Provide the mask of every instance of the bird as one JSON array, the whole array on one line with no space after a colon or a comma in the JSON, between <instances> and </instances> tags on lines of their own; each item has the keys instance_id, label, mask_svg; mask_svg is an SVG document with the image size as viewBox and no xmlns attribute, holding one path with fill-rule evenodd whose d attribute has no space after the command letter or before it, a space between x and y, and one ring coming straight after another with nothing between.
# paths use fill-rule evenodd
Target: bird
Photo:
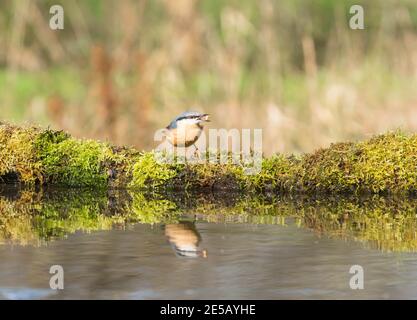
<instances>
[{"instance_id":1,"label":"bird","mask_svg":"<svg viewBox=\"0 0 417 320\"><path fill-rule=\"evenodd\" d=\"M200 248L201 237L194 223L190 221L180 221L175 224L165 224L165 234L175 253L179 257L184 257L193 258L200 257L207 258L207 250Z\"/></svg>"},{"instance_id":2,"label":"bird","mask_svg":"<svg viewBox=\"0 0 417 320\"><path fill-rule=\"evenodd\" d=\"M184 147L186 148L194 145L197 153L198 149L195 145L196 142L200 136L204 128L204 123L210 122L209 118L209 114L192 111L187 111L182 113L175 118L170 123L165 129L165 135L167 139L173 146L178 147Z\"/></svg>"}]
</instances>

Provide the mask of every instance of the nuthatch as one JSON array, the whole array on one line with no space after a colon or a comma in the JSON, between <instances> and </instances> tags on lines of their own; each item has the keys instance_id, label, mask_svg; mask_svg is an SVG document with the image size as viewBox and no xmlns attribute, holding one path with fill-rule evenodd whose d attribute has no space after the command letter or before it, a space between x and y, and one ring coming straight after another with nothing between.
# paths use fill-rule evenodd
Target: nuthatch
<instances>
[{"instance_id":1,"label":"nuthatch","mask_svg":"<svg viewBox=\"0 0 417 320\"><path fill-rule=\"evenodd\" d=\"M165 134L168 140L173 146L178 147L188 147L195 144L201 134L203 130L203 126L204 122L209 122L209 115L197 112L188 111L181 114L174 119L166 128Z\"/></svg>"},{"instance_id":2,"label":"nuthatch","mask_svg":"<svg viewBox=\"0 0 417 320\"><path fill-rule=\"evenodd\" d=\"M174 250L176 255L180 257L188 257L193 258L200 257L207 258L207 250L200 247L201 237L195 226L194 222L188 221L180 221L176 224L169 224L165 225L165 234L168 239Z\"/></svg>"}]
</instances>

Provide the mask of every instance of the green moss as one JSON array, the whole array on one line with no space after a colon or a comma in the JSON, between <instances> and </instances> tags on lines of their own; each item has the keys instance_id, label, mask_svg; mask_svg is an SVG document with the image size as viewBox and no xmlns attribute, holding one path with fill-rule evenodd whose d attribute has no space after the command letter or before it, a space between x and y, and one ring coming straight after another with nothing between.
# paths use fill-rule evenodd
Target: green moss
<instances>
[{"instance_id":1,"label":"green moss","mask_svg":"<svg viewBox=\"0 0 417 320\"><path fill-rule=\"evenodd\" d=\"M164 222L165 223L173 221L177 221L180 215L177 205L173 202L167 199L159 198L147 198L144 194L140 193L132 193L131 196L132 201L130 205L129 204L131 214L129 214L129 220L144 223L151 224Z\"/></svg>"},{"instance_id":2,"label":"green moss","mask_svg":"<svg viewBox=\"0 0 417 320\"><path fill-rule=\"evenodd\" d=\"M57 143L52 143L44 144L39 153L39 157L42 163L46 182L47 181L54 184L61 184L75 186L88 186L103 187L107 186L107 172L105 172L103 164L111 156L111 151L109 147L103 144L90 140L81 141L72 139L67 139Z\"/></svg>"},{"instance_id":3,"label":"green moss","mask_svg":"<svg viewBox=\"0 0 417 320\"><path fill-rule=\"evenodd\" d=\"M20 127L0 123L0 179L28 184L44 184L106 188L120 188L149 189L161 191L173 189L190 190L208 189L213 190L234 190L264 192L297 193L392 193L417 194L417 135L407 135L401 132L392 132L377 136L369 140L355 143L351 142L337 143L312 153L299 156L276 155L262 159L262 168L258 174L248 175L244 164L235 164L231 155L226 153L226 161L207 161L203 163L183 163L177 158L169 159L169 155L162 154L162 160L173 160L169 162L158 161L156 152L140 152L131 148L119 147L96 141L75 139L61 131L44 130L36 127ZM220 154L207 154L210 160L219 160Z\"/></svg>"},{"instance_id":4,"label":"green moss","mask_svg":"<svg viewBox=\"0 0 417 320\"><path fill-rule=\"evenodd\" d=\"M105 187L110 186L115 187L126 186L131 177L133 164L139 157L137 151L129 148L117 148L105 143L92 140L83 140L75 139L61 131L44 130L37 127L22 127L0 124L0 177L4 180L13 180L26 184L36 184L34 183L74 186Z\"/></svg>"},{"instance_id":5,"label":"green moss","mask_svg":"<svg viewBox=\"0 0 417 320\"><path fill-rule=\"evenodd\" d=\"M417 251L417 218L415 213L417 209L417 199L400 197L340 197L266 196L243 195L239 193L201 193L190 195L183 193L168 193L164 196L150 193L99 190L95 191L68 189L62 191L54 190L37 193L32 191L15 192L13 199L0 195L0 243L10 243L26 245L42 245L49 241L63 238L76 231L90 232L115 228L128 228L131 223L159 224L176 222L185 217L217 223L226 223L275 224L286 225L290 217L301 228L307 228L322 236L339 238L361 242L365 246L386 251Z\"/></svg>"},{"instance_id":6,"label":"green moss","mask_svg":"<svg viewBox=\"0 0 417 320\"><path fill-rule=\"evenodd\" d=\"M159 163L156 159L155 152L149 152L141 155L133 165L132 170L133 176L129 186L135 188L154 188L159 187L166 183L168 180L172 179L177 175L177 171L178 167L174 165Z\"/></svg>"},{"instance_id":7,"label":"green moss","mask_svg":"<svg viewBox=\"0 0 417 320\"><path fill-rule=\"evenodd\" d=\"M400 193L415 193L417 189L417 135L406 135L398 131L377 136L367 141L356 143L340 143L332 145L326 149L322 149L312 154L304 156L302 161L301 182L301 190L312 191L341 192Z\"/></svg>"},{"instance_id":8,"label":"green moss","mask_svg":"<svg viewBox=\"0 0 417 320\"><path fill-rule=\"evenodd\" d=\"M24 128L0 123L0 178L3 177L3 180L13 179L14 176L24 182L30 184L34 184L37 180L42 181L42 165L36 155L36 151L33 142L36 138L37 134L37 130L33 128Z\"/></svg>"},{"instance_id":9,"label":"green moss","mask_svg":"<svg viewBox=\"0 0 417 320\"><path fill-rule=\"evenodd\" d=\"M297 186L297 180L296 178L301 169L300 164L300 158L293 156L286 156L277 154L271 157L262 159L262 169L259 174L251 175L240 174L239 179L246 189L264 190L269 191L273 190L280 191L291 191Z\"/></svg>"},{"instance_id":10,"label":"green moss","mask_svg":"<svg viewBox=\"0 0 417 320\"><path fill-rule=\"evenodd\" d=\"M240 188L237 178L241 171L239 166L226 162L228 163L217 164L219 163L192 164L187 167L182 178L186 183L187 189L198 189L221 190L234 190Z\"/></svg>"}]
</instances>

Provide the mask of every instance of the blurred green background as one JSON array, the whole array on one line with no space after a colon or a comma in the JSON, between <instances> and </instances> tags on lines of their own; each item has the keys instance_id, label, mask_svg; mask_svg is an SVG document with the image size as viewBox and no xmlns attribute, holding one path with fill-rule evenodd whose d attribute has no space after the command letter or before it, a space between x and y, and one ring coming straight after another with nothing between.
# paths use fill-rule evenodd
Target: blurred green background
<instances>
[{"instance_id":1,"label":"blurred green background","mask_svg":"<svg viewBox=\"0 0 417 320\"><path fill-rule=\"evenodd\" d=\"M156 129L166 126L173 117L184 110L195 109L210 113L212 117L211 128L263 128L264 152L306 152L335 141L360 139L391 129L401 128L407 131L417 131L417 0L367 0L361 1L301 0L230 0L133 0L111 1L87 0L82 1L0 0L0 119L21 123L31 122L66 130L78 137L94 138L148 149L157 146L152 137ZM61 3L65 12L65 29L53 31L49 27L49 7ZM349 7L354 4L362 5L365 12L365 30L349 29Z\"/></svg>"}]
</instances>

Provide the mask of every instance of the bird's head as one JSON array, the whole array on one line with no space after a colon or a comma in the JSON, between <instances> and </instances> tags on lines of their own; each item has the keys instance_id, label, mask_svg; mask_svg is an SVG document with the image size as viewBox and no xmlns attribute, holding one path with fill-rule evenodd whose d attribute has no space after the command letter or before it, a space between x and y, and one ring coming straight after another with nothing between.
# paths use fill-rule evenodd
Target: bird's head
<instances>
[{"instance_id":1,"label":"bird's head","mask_svg":"<svg viewBox=\"0 0 417 320\"><path fill-rule=\"evenodd\" d=\"M187 125L185 126L197 125L202 128L203 124L206 122L210 122L209 118L209 114L191 111L188 111L181 114L174 119L167 127L167 129L174 129L178 127L178 126Z\"/></svg>"}]
</instances>

